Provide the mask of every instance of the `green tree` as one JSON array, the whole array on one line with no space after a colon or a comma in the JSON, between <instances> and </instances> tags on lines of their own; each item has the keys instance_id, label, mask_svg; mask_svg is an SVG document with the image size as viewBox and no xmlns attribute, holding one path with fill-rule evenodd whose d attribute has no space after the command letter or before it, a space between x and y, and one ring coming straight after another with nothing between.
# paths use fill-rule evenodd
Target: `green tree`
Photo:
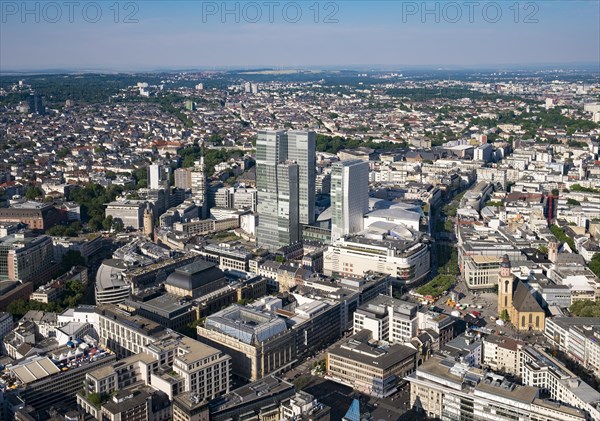
<instances>
[{"instance_id":1,"label":"green tree","mask_svg":"<svg viewBox=\"0 0 600 421\"><path fill-rule=\"evenodd\" d=\"M600 193L600 190L599 190L592 188L584 187L578 184L575 184L571 186L570 190L574 192L579 192L596 193Z\"/></svg>"},{"instance_id":2,"label":"green tree","mask_svg":"<svg viewBox=\"0 0 600 421\"><path fill-rule=\"evenodd\" d=\"M89 393L86 398L89 402L97 408L100 408L103 402L102 396L100 394L96 393Z\"/></svg>"},{"instance_id":3,"label":"green tree","mask_svg":"<svg viewBox=\"0 0 600 421\"><path fill-rule=\"evenodd\" d=\"M66 272L72 268L76 266L84 266L86 263L80 252L73 250L68 250L63 256L61 262L62 271Z\"/></svg>"},{"instance_id":4,"label":"green tree","mask_svg":"<svg viewBox=\"0 0 600 421\"><path fill-rule=\"evenodd\" d=\"M60 149L59 149L56 154L57 158L62 159L66 157L70 153L70 149L65 147Z\"/></svg>"},{"instance_id":5,"label":"green tree","mask_svg":"<svg viewBox=\"0 0 600 421\"><path fill-rule=\"evenodd\" d=\"M572 251L576 253L576 249L575 244L573 238L570 237L566 235L564 230L558 226L553 224L550 228L553 234L559 241L567 243Z\"/></svg>"},{"instance_id":6,"label":"green tree","mask_svg":"<svg viewBox=\"0 0 600 421\"><path fill-rule=\"evenodd\" d=\"M580 317L600 317L600 300L593 301L591 300L584 300L580 301L577 301L571 305L570 310L573 315Z\"/></svg>"},{"instance_id":7,"label":"green tree","mask_svg":"<svg viewBox=\"0 0 600 421\"><path fill-rule=\"evenodd\" d=\"M43 196L43 190L38 186L32 186L28 187L25 193L25 197L29 200L34 200L38 198Z\"/></svg>"},{"instance_id":8,"label":"green tree","mask_svg":"<svg viewBox=\"0 0 600 421\"><path fill-rule=\"evenodd\" d=\"M589 267L596 276L600 277L600 253L595 253L589 264Z\"/></svg>"},{"instance_id":9,"label":"green tree","mask_svg":"<svg viewBox=\"0 0 600 421\"><path fill-rule=\"evenodd\" d=\"M21 317L29 311L29 309L26 302L20 298L9 303L7 307L7 312L13 316L17 317Z\"/></svg>"},{"instance_id":10,"label":"green tree","mask_svg":"<svg viewBox=\"0 0 600 421\"><path fill-rule=\"evenodd\" d=\"M119 218L114 218L113 220L112 227L114 231L118 233L124 231L124 225L123 221Z\"/></svg>"},{"instance_id":11,"label":"green tree","mask_svg":"<svg viewBox=\"0 0 600 421\"><path fill-rule=\"evenodd\" d=\"M500 319L504 321L504 322L508 322L510 321L510 317L508 312L507 309L503 309L503 310L500 315Z\"/></svg>"},{"instance_id":12,"label":"green tree","mask_svg":"<svg viewBox=\"0 0 600 421\"><path fill-rule=\"evenodd\" d=\"M113 221L113 216L111 215L109 215L103 220L102 225L103 229L106 231L110 231L111 227L112 229Z\"/></svg>"},{"instance_id":13,"label":"green tree","mask_svg":"<svg viewBox=\"0 0 600 421\"><path fill-rule=\"evenodd\" d=\"M433 280L426 284L420 287L416 290L418 294L425 296L429 295L433 297L439 296L445 291L449 290L455 282L455 277L450 275L437 275Z\"/></svg>"}]
</instances>

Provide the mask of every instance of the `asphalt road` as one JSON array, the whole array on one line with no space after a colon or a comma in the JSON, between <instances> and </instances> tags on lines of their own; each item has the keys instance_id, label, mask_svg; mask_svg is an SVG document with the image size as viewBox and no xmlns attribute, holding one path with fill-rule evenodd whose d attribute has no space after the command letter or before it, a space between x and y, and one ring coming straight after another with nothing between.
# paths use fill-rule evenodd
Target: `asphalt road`
<instances>
[{"instance_id":1,"label":"asphalt road","mask_svg":"<svg viewBox=\"0 0 600 421\"><path fill-rule=\"evenodd\" d=\"M365 395L355 391L350 387L336 383L321 377L311 376L310 382L303 390L313 395L322 402L331 408L330 420L341 420L355 398L361 402L361 412L370 412L374 420L397 421L402 420L408 410L410 393L408 384L392 396L385 398L376 398Z\"/></svg>"}]
</instances>

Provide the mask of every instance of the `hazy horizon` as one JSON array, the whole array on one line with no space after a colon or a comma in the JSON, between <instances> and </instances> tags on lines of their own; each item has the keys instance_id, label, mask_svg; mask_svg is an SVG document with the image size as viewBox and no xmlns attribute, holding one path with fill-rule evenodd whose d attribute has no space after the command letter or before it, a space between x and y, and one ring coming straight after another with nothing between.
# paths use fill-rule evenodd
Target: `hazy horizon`
<instances>
[{"instance_id":1,"label":"hazy horizon","mask_svg":"<svg viewBox=\"0 0 600 421\"><path fill-rule=\"evenodd\" d=\"M272 10L267 7L268 2L227 2L177 1L169 2L144 0L136 2L76 2L71 11L59 2L2 2L0 33L0 72L30 72L54 70L79 71L135 72L188 69L209 70L268 68L348 68L364 70L370 67L397 69L412 68L491 69L582 65L600 67L600 2L593 0L523 2L517 11L512 2L475 2L472 9L466 7L464 2L393 2L387 1L275 2Z\"/></svg>"}]
</instances>

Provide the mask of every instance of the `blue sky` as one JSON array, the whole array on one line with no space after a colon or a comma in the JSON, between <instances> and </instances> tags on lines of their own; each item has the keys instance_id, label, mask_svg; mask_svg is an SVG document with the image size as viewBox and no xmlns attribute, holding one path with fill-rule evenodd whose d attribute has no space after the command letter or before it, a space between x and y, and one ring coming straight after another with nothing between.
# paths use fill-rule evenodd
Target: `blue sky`
<instances>
[{"instance_id":1,"label":"blue sky","mask_svg":"<svg viewBox=\"0 0 600 421\"><path fill-rule=\"evenodd\" d=\"M272 66L276 67L341 66L434 66L470 67L575 63L600 63L600 0L536 1L474 1L468 6L465 0L453 1L298 1L258 0L254 2L179 0L101 1L75 1L72 11L61 1L26 2L27 12L20 1L0 0L0 71L52 69L97 70L137 70ZM124 22L129 13L133 22ZM514 4L520 5L517 15ZM224 15L225 7L232 12Z\"/></svg>"}]
</instances>

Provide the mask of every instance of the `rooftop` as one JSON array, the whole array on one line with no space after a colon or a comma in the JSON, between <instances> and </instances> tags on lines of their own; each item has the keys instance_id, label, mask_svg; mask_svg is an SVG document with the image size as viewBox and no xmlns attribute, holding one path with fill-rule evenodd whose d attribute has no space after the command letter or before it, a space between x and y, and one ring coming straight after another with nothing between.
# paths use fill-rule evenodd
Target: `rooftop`
<instances>
[{"instance_id":1,"label":"rooftop","mask_svg":"<svg viewBox=\"0 0 600 421\"><path fill-rule=\"evenodd\" d=\"M222 412L241 404L250 404L254 401L260 401L272 397L280 396L284 394L291 397L295 392L295 386L274 376L267 376L267 377L234 390L227 394L211 401L209 405L211 414Z\"/></svg>"},{"instance_id":2,"label":"rooftop","mask_svg":"<svg viewBox=\"0 0 600 421\"><path fill-rule=\"evenodd\" d=\"M385 344L375 343L371 341L371 332L367 330L363 330L351 336L346 340L332 348L328 353L334 355L356 361L376 369L386 370L403 361L409 358L414 358L417 352L414 348L398 344L391 345Z\"/></svg>"},{"instance_id":3,"label":"rooftop","mask_svg":"<svg viewBox=\"0 0 600 421\"><path fill-rule=\"evenodd\" d=\"M210 330L214 330L235 338L242 342L249 344L259 344L264 342L275 336L287 331L287 326L284 320L272 313L260 311L252 308L233 305L206 318L205 327Z\"/></svg>"}]
</instances>

